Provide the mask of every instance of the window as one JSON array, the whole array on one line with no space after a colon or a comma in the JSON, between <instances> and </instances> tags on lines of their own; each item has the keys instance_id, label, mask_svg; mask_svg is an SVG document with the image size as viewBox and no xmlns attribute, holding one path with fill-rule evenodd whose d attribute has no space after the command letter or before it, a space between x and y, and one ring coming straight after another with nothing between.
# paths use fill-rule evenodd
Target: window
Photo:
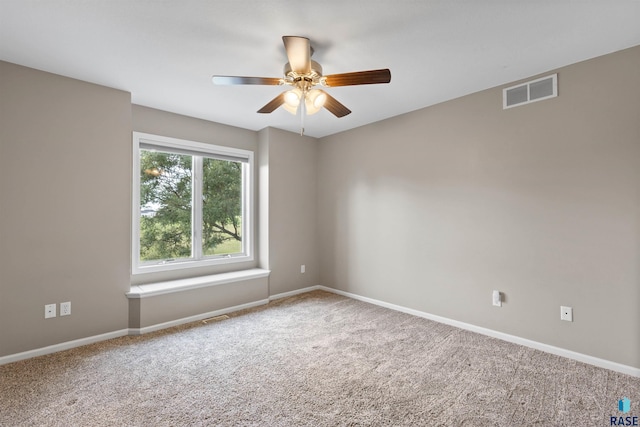
<instances>
[{"instance_id":1,"label":"window","mask_svg":"<svg viewBox=\"0 0 640 427\"><path fill-rule=\"evenodd\" d=\"M134 132L133 247L133 273L140 273L253 260L251 203L252 185L253 153L249 151Z\"/></svg>"}]
</instances>

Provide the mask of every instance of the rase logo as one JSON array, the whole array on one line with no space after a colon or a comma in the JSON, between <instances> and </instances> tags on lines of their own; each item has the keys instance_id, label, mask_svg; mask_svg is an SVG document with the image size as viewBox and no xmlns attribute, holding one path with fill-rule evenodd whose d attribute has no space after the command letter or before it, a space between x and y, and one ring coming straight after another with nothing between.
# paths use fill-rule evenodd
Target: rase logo
<instances>
[{"instance_id":1,"label":"rase logo","mask_svg":"<svg viewBox=\"0 0 640 427\"><path fill-rule=\"evenodd\" d=\"M610 426L639 426L638 416L610 416ZM631 403L629 397L624 397L618 401L618 411L624 414L629 413L631 408Z\"/></svg>"}]
</instances>

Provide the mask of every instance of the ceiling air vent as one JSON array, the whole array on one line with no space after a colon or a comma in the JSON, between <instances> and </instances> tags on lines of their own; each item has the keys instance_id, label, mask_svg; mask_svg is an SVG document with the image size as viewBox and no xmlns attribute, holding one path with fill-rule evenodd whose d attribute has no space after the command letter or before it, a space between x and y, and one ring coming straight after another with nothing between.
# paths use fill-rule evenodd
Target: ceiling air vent
<instances>
[{"instance_id":1,"label":"ceiling air vent","mask_svg":"<svg viewBox=\"0 0 640 427\"><path fill-rule=\"evenodd\" d=\"M557 97L557 74L548 76L507 88L503 90L503 109L506 109L554 97Z\"/></svg>"}]
</instances>

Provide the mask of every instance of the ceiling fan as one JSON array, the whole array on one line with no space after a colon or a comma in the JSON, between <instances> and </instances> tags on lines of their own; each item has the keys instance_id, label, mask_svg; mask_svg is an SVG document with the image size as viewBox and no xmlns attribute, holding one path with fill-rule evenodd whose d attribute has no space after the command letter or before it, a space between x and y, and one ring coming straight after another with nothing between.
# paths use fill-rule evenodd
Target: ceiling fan
<instances>
[{"instance_id":1,"label":"ceiling fan","mask_svg":"<svg viewBox=\"0 0 640 427\"><path fill-rule=\"evenodd\" d=\"M319 63L311 59L313 52L309 38L296 36L282 36L288 61L284 67L284 76L280 78L228 76L213 75L212 82L217 85L287 85L293 88L280 94L260 109L257 113L270 113L281 106L290 113L296 115L299 107L305 110L307 115L315 114L324 107L338 118L351 114L350 110L322 89L317 89L316 86L332 87L373 84L389 83L391 78L390 69L383 69L328 75L324 77L322 68Z\"/></svg>"}]
</instances>

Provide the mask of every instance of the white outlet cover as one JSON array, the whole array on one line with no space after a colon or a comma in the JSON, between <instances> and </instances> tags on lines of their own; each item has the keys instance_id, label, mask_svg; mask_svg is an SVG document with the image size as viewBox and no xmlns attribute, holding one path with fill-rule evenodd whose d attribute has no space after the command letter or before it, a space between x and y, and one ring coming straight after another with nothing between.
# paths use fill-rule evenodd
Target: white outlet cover
<instances>
[{"instance_id":1,"label":"white outlet cover","mask_svg":"<svg viewBox=\"0 0 640 427\"><path fill-rule=\"evenodd\" d=\"M56 304L48 304L46 305L45 306L45 319L49 318L53 318L56 317Z\"/></svg>"},{"instance_id":2,"label":"white outlet cover","mask_svg":"<svg viewBox=\"0 0 640 427\"><path fill-rule=\"evenodd\" d=\"M71 302L63 302L65 303L60 303L60 316L66 316L71 314Z\"/></svg>"},{"instance_id":3,"label":"white outlet cover","mask_svg":"<svg viewBox=\"0 0 640 427\"><path fill-rule=\"evenodd\" d=\"M502 305L502 299L501 294L499 291L495 290L492 293L492 302L494 306L498 306L501 307Z\"/></svg>"},{"instance_id":4,"label":"white outlet cover","mask_svg":"<svg viewBox=\"0 0 640 427\"><path fill-rule=\"evenodd\" d=\"M565 306L561 306L561 320L563 320L571 322L573 321L572 311L572 307Z\"/></svg>"}]
</instances>

